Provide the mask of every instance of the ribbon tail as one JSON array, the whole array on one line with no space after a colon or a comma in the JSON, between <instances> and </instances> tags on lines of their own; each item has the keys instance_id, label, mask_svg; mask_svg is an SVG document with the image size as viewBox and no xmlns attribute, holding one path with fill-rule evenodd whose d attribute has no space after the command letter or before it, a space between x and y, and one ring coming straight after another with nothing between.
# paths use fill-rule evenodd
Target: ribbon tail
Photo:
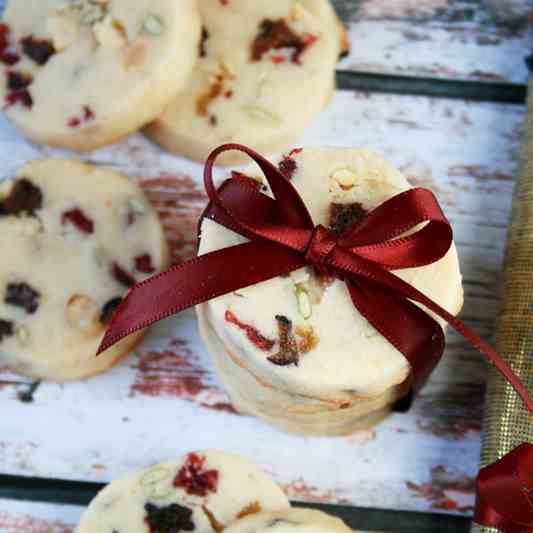
<instances>
[{"instance_id":1,"label":"ribbon tail","mask_svg":"<svg viewBox=\"0 0 533 533\"><path fill-rule=\"evenodd\" d=\"M113 317L98 351L100 354L123 338L181 311L209 300L281 275L285 275L305 265L304 259L298 254L275 244L263 241L255 241L227 248L198 257L134 286L114 313Z\"/></svg>"},{"instance_id":2,"label":"ribbon tail","mask_svg":"<svg viewBox=\"0 0 533 533\"><path fill-rule=\"evenodd\" d=\"M366 278L359 279L348 279L347 283L352 300L357 309L376 329L383 336L407 358L411 366L412 374L414 378L413 389L415 393L419 391L441 359L445 345L444 333L440 325L422 309L392 290Z\"/></svg>"}]
</instances>

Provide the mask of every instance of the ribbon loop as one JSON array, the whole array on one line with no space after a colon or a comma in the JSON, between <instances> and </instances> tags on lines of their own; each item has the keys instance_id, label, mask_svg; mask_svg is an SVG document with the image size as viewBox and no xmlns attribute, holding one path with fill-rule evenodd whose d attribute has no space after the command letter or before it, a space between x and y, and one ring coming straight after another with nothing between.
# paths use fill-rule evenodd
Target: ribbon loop
<instances>
[{"instance_id":1,"label":"ribbon loop","mask_svg":"<svg viewBox=\"0 0 533 533\"><path fill-rule=\"evenodd\" d=\"M329 270L326 264L329 256L337 244L337 240L333 233L321 225L319 225L313 230L305 255L306 262L315 267L320 273L329 274Z\"/></svg>"}]
</instances>

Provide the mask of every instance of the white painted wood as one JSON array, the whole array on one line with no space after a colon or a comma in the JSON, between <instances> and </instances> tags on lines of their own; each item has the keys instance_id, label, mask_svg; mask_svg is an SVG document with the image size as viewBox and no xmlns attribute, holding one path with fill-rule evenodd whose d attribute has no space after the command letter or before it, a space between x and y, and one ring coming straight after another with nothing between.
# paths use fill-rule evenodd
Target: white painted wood
<instances>
[{"instance_id":1,"label":"white painted wood","mask_svg":"<svg viewBox=\"0 0 533 533\"><path fill-rule=\"evenodd\" d=\"M416 510L457 510L468 514L473 502L473 479L477 470L484 374L481 359L452 334L447 356L409 415L395 415L376 429L344 439L299 438L285 435L255 420L232 414L197 334L193 313L187 312L155 327L136 355L111 372L87 382L39 387L33 404L22 404L16 397L26 386L13 384L0 390L1 419L0 464L7 473L74 479L107 481L128 472L197 448L217 447L246 455L270 471L294 499ZM512 177L517 168L519 134L524 112L521 107L407 97L338 92L329 108L301 140L300 145L360 145L374 147L415 178L413 183L434 188L454 225L464 271L467 303L462 317L489 339L497 307L497 286L511 201ZM163 153L138 134L118 145L85 157L95 162L110 165L142 179L154 199L154 184L145 178L163 174L178 176L178 194L167 187L166 198L178 200L178 206L165 206L167 213L176 215L187 246L176 255L183 257L190 255L194 238L194 221L201 207L201 166ZM26 143L8 124L0 119L0 154L5 154L0 176L6 177L30 157L74 155ZM6 374L4 381L21 381Z\"/></svg>"}]
</instances>

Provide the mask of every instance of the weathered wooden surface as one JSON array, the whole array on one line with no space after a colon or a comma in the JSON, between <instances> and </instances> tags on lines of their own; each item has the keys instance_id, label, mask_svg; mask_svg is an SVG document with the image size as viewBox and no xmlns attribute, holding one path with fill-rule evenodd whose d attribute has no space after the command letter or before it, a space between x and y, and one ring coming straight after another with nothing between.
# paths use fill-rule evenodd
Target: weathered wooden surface
<instances>
[{"instance_id":1,"label":"weathered wooden surface","mask_svg":"<svg viewBox=\"0 0 533 533\"><path fill-rule=\"evenodd\" d=\"M82 509L74 507L36 504L25 502L18 502L4 501L0 500L0 532L5 533L72 533L78 520L82 513Z\"/></svg>"},{"instance_id":2,"label":"weathered wooden surface","mask_svg":"<svg viewBox=\"0 0 533 533\"><path fill-rule=\"evenodd\" d=\"M395 415L378 428L346 439L304 439L285 435L255 420L233 414L197 335L193 313L189 312L155 327L136 355L111 372L88 382L63 385L42 385L35 393L33 403L24 403L19 396L28 387L19 379L4 373L0 399L3 417L0 438L0 463L5 473L87 480L107 480L194 448L217 447L245 454L268 469L295 499L403 509L471 512L473 500L473 480L477 467L485 365L453 334L445 360L409 415ZM414 179L413 183L434 188L454 225L464 271L467 303L462 317L489 339L497 305L497 282L501 261L524 110L520 107L407 97L337 92L331 107L303 137L301 144L360 145L376 147ZM139 135L115 147L106 149L87 157L98 163L111 165L139 178L163 215L173 239L176 259L191 255L195 220L203 202L200 165L164 154ZM10 154L1 171L4 178L29 158L70 154L26 144L4 121L0 122L0 153Z\"/></svg>"},{"instance_id":3,"label":"weathered wooden surface","mask_svg":"<svg viewBox=\"0 0 533 533\"><path fill-rule=\"evenodd\" d=\"M341 69L406 75L523 83L527 80L527 68L524 60L532 51L533 2L529 0L516 0L510 1L490 0L337 0L333 2L348 25L353 47L351 55L340 64Z\"/></svg>"}]
</instances>

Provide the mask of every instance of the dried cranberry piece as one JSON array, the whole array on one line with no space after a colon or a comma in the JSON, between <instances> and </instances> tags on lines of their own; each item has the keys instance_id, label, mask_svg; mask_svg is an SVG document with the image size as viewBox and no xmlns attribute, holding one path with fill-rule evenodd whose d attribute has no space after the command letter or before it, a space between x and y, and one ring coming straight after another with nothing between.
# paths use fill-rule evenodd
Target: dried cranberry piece
<instances>
[{"instance_id":1,"label":"dried cranberry piece","mask_svg":"<svg viewBox=\"0 0 533 533\"><path fill-rule=\"evenodd\" d=\"M40 294L30 286L24 282L22 283L8 284L4 300L6 304L24 308L28 314L32 314L36 312L39 306L40 298Z\"/></svg>"},{"instance_id":2,"label":"dried cranberry piece","mask_svg":"<svg viewBox=\"0 0 533 533\"><path fill-rule=\"evenodd\" d=\"M192 520L193 511L186 507L181 506L178 504L173 504L160 508L148 502L145 506L145 510L147 514L145 521L148 526L151 533L178 533L181 531L194 531L195 526Z\"/></svg>"},{"instance_id":3,"label":"dried cranberry piece","mask_svg":"<svg viewBox=\"0 0 533 533\"><path fill-rule=\"evenodd\" d=\"M302 37L295 33L288 25L284 19L272 20L267 18L261 22L258 34L253 43L251 56L253 61L260 61L269 50L292 49L292 54L291 61L299 65L301 56L306 49L317 41L317 37L309 34ZM282 62L279 57L273 62Z\"/></svg>"},{"instance_id":4,"label":"dried cranberry piece","mask_svg":"<svg viewBox=\"0 0 533 533\"><path fill-rule=\"evenodd\" d=\"M230 323L235 325L246 333L248 339L259 349L266 352L271 351L275 344L275 341L269 339L261 334L257 329L252 326L240 322L237 318L231 311L227 310L225 314L225 320Z\"/></svg>"},{"instance_id":5,"label":"dried cranberry piece","mask_svg":"<svg viewBox=\"0 0 533 533\"><path fill-rule=\"evenodd\" d=\"M33 80L31 74L24 73L17 71L9 71L7 74L7 86L9 90L14 91L18 91L26 88L31 84Z\"/></svg>"},{"instance_id":6,"label":"dried cranberry piece","mask_svg":"<svg viewBox=\"0 0 533 533\"><path fill-rule=\"evenodd\" d=\"M84 106L83 107L83 118L85 122L93 120L95 117L93 110L88 106L86 105Z\"/></svg>"},{"instance_id":7,"label":"dried cranberry piece","mask_svg":"<svg viewBox=\"0 0 533 533\"><path fill-rule=\"evenodd\" d=\"M199 45L199 53L200 57L206 57L207 53L206 48L206 43L210 36L209 33L205 27L202 27L202 32L201 39Z\"/></svg>"},{"instance_id":8,"label":"dried cranberry piece","mask_svg":"<svg viewBox=\"0 0 533 533\"><path fill-rule=\"evenodd\" d=\"M143 273L150 274L155 272L156 270L152 263L152 259L149 254L145 254L135 258L135 262L136 270Z\"/></svg>"},{"instance_id":9,"label":"dried cranberry piece","mask_svg":"<svg viewBox=\"0 0 533 533\"><path fill-rule=\"evenodd\" d=\"M112 266L112 274L116 281L128 288L129 288L136 284L135 278L128 272L121 267L118 263L114 262Z\"/></svg>"},{"instance_id":10,"label":"dried cranberry piece","mask_svg":"<svg viewBox=\"0 0 533 533\"><path fill-rule=\"evenodd\" d=\"M8 50L9 44L10 27L5 24L0 24L0 62L11 66L17 63L20 59L19 55L15 53Z\"/></svg>"},{"instance_id":11,"label":"dried cranberry piece","mask_svg":"<svg viewBox=\"0 0 533 533\"><path fill-rule=\"evenodd\" d=\"M50 40L42 39L36 39L32 34L21 39L21 43L24 54L40 65L46 64L50 57L55 54L54 46Z\"/></svg>"},{"instance_id":12,"label":"dried cranberry piece","mask_svg":"<svg viewBox=\"0 0 533 533\"><path fill-rule=\"evenodd\" d=\"M218 488L219 474L217 470L204 470L206 458L194 453L188 455L185 463L179 471L174 481L174 487L183 488L189 494L204 497L210 492L216 493Z\"/></svg>"},{"instance_id":13,"label":"dried cranberry piece","mask_svg":"<svg viewBox=\"0 0 533 533\"><path fill-rule=\"evenodd\" d=\"M72 223L76 227L83 233L92 234L94 231L94 225L93 221L86 216L80 208L76 208L65 212L62 214L61 221L62 225L64 225L68 222Z\"/></svg>"},{"instance_id":14,"label":"dried cranberry piece","mask_svg":"<svg viewBox=\"0 0 533 533\"><path fill-rule=\"evenodd\" d=\"M35 211L41 208L43 197L41 189L37 187L27 179L23 178L16 181L9 196L0 201L0 216L5 215L14 215L25 214L31 216L35 216Z\"/></svg>"},{"instance_id":15,"label":"dried cranberry piece","mask_svg":"<svg viewBox=\"0 0 533 533\"><path fill-rule=\"evenodd\" d=\"M122 302L122 298L118 297L112 299L105 304L102 308L100 319L101 324L107 324L110 322L115 311Z\"/></svg>"},{"instance_id":16,"label":"dried cranberry piece","mask_svg":"<svg viewBox=\"0 0 533 533\"><path fill-rule=\"evenodd\" d=\"M27 89L16 91L12 91L7 94L5 98L5 104L6 108L8 108L19 103L24 107L28 108L32 108L33 104L33 99L31 95Z\"/></svg>"},{"instance_id":17,"label":"dried cranberry piece","mask_svg":"<svg viewBox=\"0 0 533 533\"><path fill-rule=\"evenodd\" d=\"M0 51L0 62L1 62L9 66L12 66L16 64L20 61L20 56L16 53L5 50L1 50L3 51Z\"/></svg>"},{"instance_id":18,"label":"dried cranberry piece","mask_svg":"<svg viewBox=\"0 0 533 533\"><path fill-rule=\"evenodd\" d=\"M278 167L281 173L289 180L293 178L295 173L297 169L297 164L295 160L289 156L284 156L282 160L279 164Z\"/></svg>"},{"instance_id":19,"label":"dried cranberry piece","mask_svg":"<svg viewBox=\"0 0 533 533\"><path fill-rule=\"evenodd\" d=\"M85 105L82 109L82 113L81 118L77 116L74 116L68 119L67 124L70 127L74 128L78 127L83 124L88 122L94 120L95 116L94 112L89 106Z\"/></svg>"},{"instance_id":20,"label":"dried cranberry piece","mask_svg":"<svg viewBox=\"0 0 533 533\"><path fill-rule=\"evenodd\" d=\"M14 326L12 322L4 320L0 320L0 342L6 337L12 336L14 333Z\"/></svg>"},{"instance_id":21,"label":"dried cranberry piece","mask_svg":"<svg viewBox=\"0 0 533 533\"><path fill-rule=\"evenodd\" d=\"M293 325L291 320L284 316L279 315L275 317L278 323L279 335L279 349L278 353L268 358L269 361L278 366L287 366L294 365L298 366L299 360L298 344L293 334Z\"/></svg>"},{"instance_id":22,"label":"dried cranberry piece","mask_svg":"<svg viewBox=\"0 0 533 533\"><path fill-rule=\"evenodd\" d=\"M359 221L366 215L366 211L360 203L341 204L335 203L330 204L330 218L329 225L331 229L336 235L340 235L353 224Z\"/></svg>"},{"instance_id":23,"label":"dried cranberry piece","mask_svg":"<svg viewBox=\"0 0 533 533\"><path fill-rule=\"evenodd\" d=\"M0 23L0 48L5 48L8 44L8 40L10 32L10 29L8 25L4 23Z\"/></svg>"}]
</instances>

